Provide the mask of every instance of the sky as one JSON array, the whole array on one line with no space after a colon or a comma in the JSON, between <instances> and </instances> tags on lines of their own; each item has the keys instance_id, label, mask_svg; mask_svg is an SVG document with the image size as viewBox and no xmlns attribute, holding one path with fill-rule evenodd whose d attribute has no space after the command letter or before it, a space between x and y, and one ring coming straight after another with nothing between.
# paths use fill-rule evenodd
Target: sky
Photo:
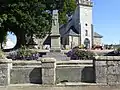
<instances>
[{"instance_id":1,"label":"sky","mask_svg":"<svg viewBox=\"0 0 120 90\"><path fill-rule=\"evenodd\" d=\"M106 44L119 44L120 42L120 0L92 0L94 4L93 9L93 19L94 31L95 31L102 35L103 37L103 43Z\"/></svg>"},{"instance_id":2,"label":"sky","mask_svg":"<svg viewBox=\"0 0 120 90\"><path fill-rule=\"evenodd\" d=\"M93 7L93 19L94 31L97 32L103 36L102 42L104 43L102 44L119 44L120 42L120 7L119 3L120 5L120 0L92 0L94 4ZM10 35L9 38L13 40L13 42L16 42L15 37L14 37Z\"/></svg>"}]
</instances>

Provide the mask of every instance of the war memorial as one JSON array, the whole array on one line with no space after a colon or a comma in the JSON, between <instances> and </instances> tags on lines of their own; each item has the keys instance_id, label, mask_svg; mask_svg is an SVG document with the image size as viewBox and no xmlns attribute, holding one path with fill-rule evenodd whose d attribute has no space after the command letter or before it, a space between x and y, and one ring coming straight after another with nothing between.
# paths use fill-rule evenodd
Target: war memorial
<instances>
[{"instance_id":1,"label":"war memorial","mask_svg":"<svg viewBox=\"0 0 120 90\"><path fill-rule=\"evenodd\" d=\"M22 87L26 88L26 89L33 90L33 86L37 90L39 89L44 90L50 89L51 90L84 90L92 89L99 90L109 90L115 86L118 87L120 84L120 57L118 56L101 55L96 55L92 58L87 57L87 59L81 58L74 60L72 60L70 56L69 58L65 53L64 49L67 48L71 49L72 48L81 44L85 45L89 51L91 49L93 44L95 43L97 44L101 44L101 40L102 36L98 34L93 32L92 15L92 2L89 0L79 0L77 4L78 5L73 16L73 17L67 24L60 27L59 25L58 16L58 10L53 10L52 23L51 33L49 37L50 37L50 47L48 48L47 49L46 53L36 60L15 60L4 58L0 59L0 84L1 88L6 86L8 90L14 90L13 88L15 85L18 90L22 90ZM39 42L37 48L39 52L41 49L45 50L45 48L43 49L44 44L41 48L42 43L41 45ZM63 40L62 42L61 44L61 40ZM66 40L68 40L67 42L66 44ZM24 85L28 85L26 86L24 87Z\"/></svg>"}]
</instances>

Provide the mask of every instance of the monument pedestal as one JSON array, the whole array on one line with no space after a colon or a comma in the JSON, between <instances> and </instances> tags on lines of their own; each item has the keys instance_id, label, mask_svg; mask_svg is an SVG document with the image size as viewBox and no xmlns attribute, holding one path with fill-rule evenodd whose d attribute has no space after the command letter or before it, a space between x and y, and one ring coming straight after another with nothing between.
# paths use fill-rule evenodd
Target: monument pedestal
<instances>
[{"instance_id":1,"label":"monument pedestal","mask_svg":"<svg viewBox=\"0 0 120 90\"><path fill-rule=\"evenodd\" d=\"M51 47L50 52L61 52L61 49L60 46L61 48L60 43L60 34L54 35L52 33L51 38Z\"/></svg>"}]
</instances>

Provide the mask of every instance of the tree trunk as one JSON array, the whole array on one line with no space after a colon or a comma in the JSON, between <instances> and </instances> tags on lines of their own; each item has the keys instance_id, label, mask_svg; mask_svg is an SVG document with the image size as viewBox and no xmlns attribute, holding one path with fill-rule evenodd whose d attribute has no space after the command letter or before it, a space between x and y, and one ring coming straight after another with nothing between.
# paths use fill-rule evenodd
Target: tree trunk
<instances>
[{"instance_id":1,"label":"tree trunk","mask_svg":"<svg viewBox=\"0 0 120 90\"><path fill-rule=\"evenodd\" d=\"M0 43L0 49L2 49L2 43Z\"/></svg>"},{"instance_id":2,"label":"tree trunk","mask_svg":"<svg viewBox=\"0 0 120 90\"><path fill-rule=\"evenodd\" d=\"M22 46L26 45L25 39L25 35L24 32L19 32L15 34L17 38L17 43L15 47L15 49L17 49L21 47Z\"/></svg>"}]
</instances>

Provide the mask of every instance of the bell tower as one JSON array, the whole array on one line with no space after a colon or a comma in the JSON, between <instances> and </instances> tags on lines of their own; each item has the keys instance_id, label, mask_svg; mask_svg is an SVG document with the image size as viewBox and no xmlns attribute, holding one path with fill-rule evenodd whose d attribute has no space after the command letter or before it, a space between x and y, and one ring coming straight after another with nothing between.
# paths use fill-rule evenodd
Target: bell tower
<instances>
[{"instance_id":1,"label":"bell tower","mask_svg":"<svg viewBox=\"0 0 120 90\"><path fill-rule=\"evenodd\" d=\"M93 27L92 22L92 10L93 4L91 0L76 0L77 2L77 7L78 15L79 19L78 17L79 21L78 19L79 24L79 28L80 40L80 44L82 44L87 48L92 48L93 40L93 30L92 25Z\"/></svg>"}]
</instances>

